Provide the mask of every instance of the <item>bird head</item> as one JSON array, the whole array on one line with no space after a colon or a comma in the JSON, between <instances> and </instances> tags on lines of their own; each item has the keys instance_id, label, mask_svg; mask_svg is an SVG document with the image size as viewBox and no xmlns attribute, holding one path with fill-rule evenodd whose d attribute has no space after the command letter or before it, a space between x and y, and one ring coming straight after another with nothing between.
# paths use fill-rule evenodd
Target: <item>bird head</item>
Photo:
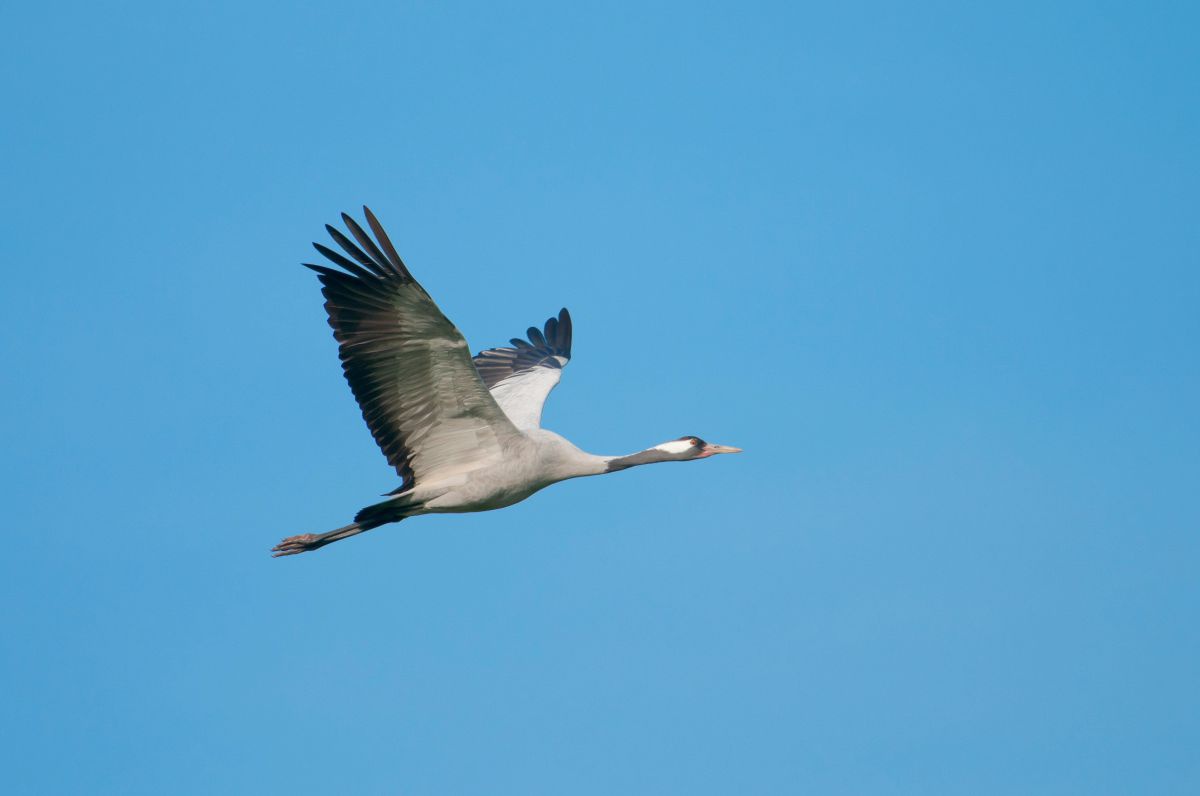
<instances>
[{"instance_id":1,"label":"bird head","mask_svg":"<svg viewBox=\"0 0 1200 796\"><path fill-rule=\"evenodd\" d=\"M671 459L680 460L689 460L706 458L717 454L734 453L740 453L743 449L706 442L697 436L685 436L656 446L654 449L669 454Z\"/></svg>"}]
</instances>

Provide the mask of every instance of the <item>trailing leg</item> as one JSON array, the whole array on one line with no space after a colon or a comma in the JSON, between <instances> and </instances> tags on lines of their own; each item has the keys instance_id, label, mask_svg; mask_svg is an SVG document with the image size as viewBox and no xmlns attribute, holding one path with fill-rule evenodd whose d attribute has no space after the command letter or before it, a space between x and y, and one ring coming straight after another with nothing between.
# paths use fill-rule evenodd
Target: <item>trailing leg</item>
<instances>
[{"instance_id":1,"label":"trailing leg","mask_svg":"<svg viewBox=\"0 0 1200 796\"><path fill-rule=\"evenodd\" d=\"M398 522L414 514L422 513L420 509L412 500L410 494L402 494L360 510L351 524L322 534L303 534L286 538L272 549L274 557L287 556L314 550L329 544L386 524Z\"/></svg>"},{"instance_id":2,"label":"trailing leg","mask_svg":"<svg viewBox=\"0 0 1200 796\"><path fill-rule=\"evenodd\" d=\"M303 534L290 537L283 540L272 549L273 557L292 555L317 549L333 542L338 541L368 530L376 526L363 526L357 522L322 534Z\"/></svg>"}]
</instances>

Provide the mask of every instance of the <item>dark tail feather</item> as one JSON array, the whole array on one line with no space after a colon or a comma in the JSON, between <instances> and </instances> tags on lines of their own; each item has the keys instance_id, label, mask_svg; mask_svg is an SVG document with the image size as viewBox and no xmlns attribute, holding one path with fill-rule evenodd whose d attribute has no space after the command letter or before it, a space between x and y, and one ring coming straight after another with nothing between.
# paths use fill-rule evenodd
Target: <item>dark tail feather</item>
<instances>
[{"instance_id":1,"label":"dark tail feather","mask_svg":"<svg viewBox=\"0 0 1200 796\"><path fill-rule=\"evenodd\" d=\"M313 550L371 529L375 525L364 525L356 522L322 534L302 534L284 539L272 549L273 557L293 555Z\"/></svg>"},{"instance_id":2,"label":"dark tail feather","mask_svg":"<svg viewBox=\"0 0 1200 796\"><path fill-rule=\"evenodd\" d=\"M397 495L379 503L368 506L360 510L354 517L354 524L361 526L364 530L399 521L411 515L416 510L410 496L404 495Z\"/></svg>"}]
</instances>

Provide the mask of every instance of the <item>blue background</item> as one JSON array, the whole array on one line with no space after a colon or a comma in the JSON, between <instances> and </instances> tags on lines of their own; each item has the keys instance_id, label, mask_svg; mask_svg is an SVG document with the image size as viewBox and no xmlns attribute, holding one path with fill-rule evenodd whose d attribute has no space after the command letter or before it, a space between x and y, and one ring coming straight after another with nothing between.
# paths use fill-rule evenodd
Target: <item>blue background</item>
<instances>
[{"instance_id":1,"label":"blue background","mask_svg":"<svg viewBox=\"0 0 1200 796\"><path fill-rule=\"evenodd\" d=\"M1190 3L802 4L161 4L9 4L2 13L4 367L1 788L5 793L718 794L741 793L1200 793L1200 489L1200 128L1199 14ZM395 483L343 384L314 277L299 266L327 221L366 202L379 214L411 267L476 349L499 344L567 304L576 319L575 358L547 407L546 425L596 453L625 453L688 433L746 448L744 455L564 483L502 513L421 518L290 560L267 556L281 536L336 527Z\"/></svg>"}]
</instances>

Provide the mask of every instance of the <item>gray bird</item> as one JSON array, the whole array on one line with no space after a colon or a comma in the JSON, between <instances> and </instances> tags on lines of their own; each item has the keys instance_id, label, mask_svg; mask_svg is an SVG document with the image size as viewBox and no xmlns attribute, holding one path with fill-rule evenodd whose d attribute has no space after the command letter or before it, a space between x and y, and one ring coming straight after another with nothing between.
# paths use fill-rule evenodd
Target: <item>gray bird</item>
<instances>
[{"instance_id":1,"label":"gray bird","mask_svg":"<svg viewBox=\"0 0 1200 796\"><path fill-rule=\"evenodd\" d=\"M346 256L316 242L315 249L340 269L304 263L317 273L345 375L371 433L403 483L383 500L360 510L351 524L322 534L303 534L286 538L272 549L276 557L306 552L380 526L420 514L475 512L507 507L558 481L613 472L648 463L704 459L716 454L741 452L738 448L713 444L689 435L626 456L601 456L583 452L563 437L540 427L543 404L571 357L572 323L565 307L541 329L529 327L526 339L513 338L510 347L488 349L472 357L465 339L406 268L376 217L363 207L374 241L348 214L341 216L354 241L329 224L325 228Z\"/></svg>"}]
</instances>

